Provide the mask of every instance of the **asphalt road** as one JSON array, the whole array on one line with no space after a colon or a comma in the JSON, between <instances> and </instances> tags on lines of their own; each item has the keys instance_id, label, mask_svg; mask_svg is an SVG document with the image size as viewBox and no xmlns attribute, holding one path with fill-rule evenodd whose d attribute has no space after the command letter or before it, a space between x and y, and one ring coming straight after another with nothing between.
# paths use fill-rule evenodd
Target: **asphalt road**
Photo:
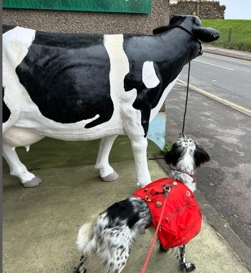
<instances>
[{"instance_id":1,"label":"asphalt road","mask_svg":"<svg viewBox=\"0 0 251 273\"><path fill-rule=\"evenodd\" d=\"M197 187L206 200L215 210L224 223L223 228L231 228L250 251L251 247L251 158L251 119L250 115L245 114L200 93L190 88L189 94L188 107L186 119L185 133L190 137L202 144L209 153L211 157L211 161L197 170ZM197 62L193 61L191 75L190 84L209 93L213 93L218 96L242 105L251 111L251 92L250 88L251 72L251 62L243 61L220 56L214 56L204 53L205 57L201 57ZM179 79L180 79L168 96L166 103L167 120L166 129L167 141L171 143L175 142L182 128L186 89L186 87L180 83L187 80L187 69L185 67ZM217 66L227 67L235 70L225 69ZM240 92L236 93L237 87ZM206 63L213 63L214 65Z\"/></svg>"},{"instance_id":2,"label":"asphalt road","mask_svg":"<svg viewBox=\"0 0 251 273\"><path fill-rule=\"evenodd\" d=\"M192 61L191 65L190 84L208 92L219 97L245 108L251 110L251 62L234 58L227 57L208 53L204 53L203 55L199 57ZM185 66L179 78L181 80L186 82L188 75L188 66Z\"/></svg>"}]
</instances>

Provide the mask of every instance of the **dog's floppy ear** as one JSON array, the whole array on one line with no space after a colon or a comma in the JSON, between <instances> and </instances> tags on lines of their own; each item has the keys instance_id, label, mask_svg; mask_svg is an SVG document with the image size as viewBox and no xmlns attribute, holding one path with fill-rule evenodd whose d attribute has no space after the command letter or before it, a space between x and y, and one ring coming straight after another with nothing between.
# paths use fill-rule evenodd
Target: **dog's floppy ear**
<instances>
[{"instance_id":1,"label":"dog's floppy ear","mask_svg":"<svg viewBox=\"0 0 251 273\"><path fill-rule=\"evenodd\" d=\"M176 166L178 162L178 161L182 155L182 150L178 144L176 143L175 142L172 146L171 150L164 156L164 159L168 165L171 165Z\"/></svg>"},{"instance_id":2,"label":"dog's floppy ear","mask_svg":"<svg viewBox=\"0 0 251 273\"><path fill-rule=\"evenodd\" d=\"M194 156L195 166L198 167L202 164L209 161L210 159L210 158L209 154L205 151L203 147L197 143L195 143L196 148L194 152Z\"/></svg>"}]
</instances>

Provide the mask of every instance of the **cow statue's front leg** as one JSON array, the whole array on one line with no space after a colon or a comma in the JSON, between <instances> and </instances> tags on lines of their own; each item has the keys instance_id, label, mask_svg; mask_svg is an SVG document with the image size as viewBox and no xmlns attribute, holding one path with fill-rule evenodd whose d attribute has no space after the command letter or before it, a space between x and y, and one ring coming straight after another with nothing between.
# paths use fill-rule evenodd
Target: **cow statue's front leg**
<instances>
[{"instance_id":1,"label":"cow statue's front leg","mask_svg":"<svg viewBox=\"0 0 251 273\"><path fill-rule=\"evenodd\" d=\"M113 136L109 136L102 138L100 143L99 150L95 167L97 169L99 169L100 173L100 177L103 181L108 182L114 181L118 179L120 177L119 176L110 165L109 162L109 156L112 146L114 142L117 137L117 135L111 135Z\"/></svg>"},{"instance_id":2,"label":"cow statue's front leg","mask_svg":"<svg viewBox=\"0 0 251 273\"><path fill-rule=\"evenodd\" d=\"M25 166L19 159L17 154L15 150L12 150L12 149L10 145L3 142L3 155L9 166L10 170L10 174L15 176L19 178L21 181L24 187L33 187L37 186L41 183L41 179L37 177L33 174L29 172Z\"/></svg>"},{"instance_id":3,"label":"cow statue's front leg","mask_svg":"<svg viewBox=\"0 0 251 273\"><path fill-rule=\"evenodd\" d=\"M140 136L132 136L128 135L131 141L131 146L133 151L135 164L136 172L137 185L141 187L142 187L151 182L151 178L148 167L147 158L147 151L148 141L146 137Z\"/></svg>"}]
</instances>

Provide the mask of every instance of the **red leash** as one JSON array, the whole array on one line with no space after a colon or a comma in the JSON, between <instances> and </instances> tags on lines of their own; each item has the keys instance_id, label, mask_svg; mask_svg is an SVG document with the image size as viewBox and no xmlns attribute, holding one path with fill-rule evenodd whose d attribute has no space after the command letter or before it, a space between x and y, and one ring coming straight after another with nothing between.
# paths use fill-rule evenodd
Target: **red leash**
<instances>
[{"instance_id":1,"label":"red leash","mask_svg":"<svg viewBox=\"0 0 251 273\"><path fill-rule=\"evenodd\" d=\"M158 229L159 231L160 226L164 211L165 206L167 199L168 193L170 192L171 188L168 184L164 186L165 195L161 213L159 221L157 227L155 231L154 236L151 243L150 248L149 250L146 258L142 268L141 271L141 273L144 273L146 270L146 268L150 259L151 254L153 250L157 237Z\"/></svg>"},{"instance_id":2,"label":"red leash","mask_svg":"<svg viewBox=\"0 0 251 273\"><path fill-rule=\"evenodd\" d=\"M169 193L171 189L170 186L168 185L165 185L164 188L165 193L165 197L161 213L159 221L153 238L146 258L143 266L141 270L141 273L144 273L146 270L146 268L150 259L151 254L155 243L157 238L157 234L160 226L161 220L162 219L165 206L168 194ZM185 123L185 119L187 110L188 98L189 86L190 74L191 62L189 62L188 71L187 88L185 105L185 109L184 113L182 130L182 134L184 133ZM194 177L194 182L196 181ZM191 176L192 175L188 174L189 175Z\"/></svg>"}]
</instances>

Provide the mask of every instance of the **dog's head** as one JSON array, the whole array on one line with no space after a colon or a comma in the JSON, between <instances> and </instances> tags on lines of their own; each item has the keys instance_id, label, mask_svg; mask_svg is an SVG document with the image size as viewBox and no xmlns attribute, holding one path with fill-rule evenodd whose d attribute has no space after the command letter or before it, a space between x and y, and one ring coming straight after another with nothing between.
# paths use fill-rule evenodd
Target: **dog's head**
<instances>
[{"instance_id":1,"label":"dog's head","mask_svg":"<svg viewBox=\"0 0 251 273\"><path fill-rule=\"evenodd\" d=\"M189 169L193 168L198 167L202 164L209 161L210 160L210 156L208 154L201 145L191 139L186 137L184 134L180 134L180 135L176 143L173 144L171 150L166 154L164 158L167 164L175 167L179 167L179 165L183 165L182 169L186 169L188 167Z\"/></svg>"}]
</instances>

